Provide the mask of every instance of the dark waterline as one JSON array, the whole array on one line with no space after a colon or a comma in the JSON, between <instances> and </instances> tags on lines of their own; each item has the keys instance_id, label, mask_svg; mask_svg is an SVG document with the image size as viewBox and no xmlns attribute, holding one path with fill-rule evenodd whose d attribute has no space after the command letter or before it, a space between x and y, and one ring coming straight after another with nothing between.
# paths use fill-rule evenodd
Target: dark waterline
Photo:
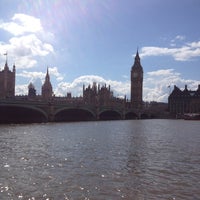
<instances>
[{"instance_id":1,"label":"dark waterline","mask_svg":"<svg viewBox=\"0 0 200 200\"><path fill-rule=\"evenodd\" d=\"M72 123L58 123L15 125L0 125L0 194L0 200L23 199L37 200L44 199L53 199L57 200L64 199L93 199L98 200L111 199L115 200L122 199L153 199L192 200L200 198L200 121L168 120L131 120L129 121L80 122Z\"/></svg>"}]
</instances>

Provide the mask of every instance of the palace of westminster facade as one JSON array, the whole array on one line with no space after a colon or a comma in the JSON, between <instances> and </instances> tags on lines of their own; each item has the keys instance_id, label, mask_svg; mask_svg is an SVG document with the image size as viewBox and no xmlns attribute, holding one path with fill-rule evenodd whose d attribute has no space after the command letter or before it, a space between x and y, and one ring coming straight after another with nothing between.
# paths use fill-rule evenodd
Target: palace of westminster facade
<instances>
[{"instance_id":1,"label":"palace of westminster facade","mask_svg":"<svg viewBox=\"0 0 200 200\"><path fill-rule=\"evenodd\" d=\"M82 97L71 97L71 93L67 93L67 96L63 97L58 97L53 94L53 90L48 70L47 71L44 82L41 89L41 95L36 95L36 90L33 84L31 82L28 86L28 95L22 96L15 96L15 80L16 68L13 64L13 71L10 70L7 63L7 58L4 68L0 73L0 99L8 99L13 98L18 99L31 100L50 101L63 102L63 101L71 103L76 102L83 102L86 104L90 104L94 105L94 104L110 106L109 105L123 104L123 105L138 109L141 109L143 104L142 96L143 86L143 69L141 65L138 51L137 50L134 63L131 69L131 99L129 102L126 98L122 99L114 97L113 93L110 88L110 85L108 86L105 85L101 86L99 84L93 83L93 86L89 85L87 88L83 84L83 93Z\"/></svg>"}]
</instances>

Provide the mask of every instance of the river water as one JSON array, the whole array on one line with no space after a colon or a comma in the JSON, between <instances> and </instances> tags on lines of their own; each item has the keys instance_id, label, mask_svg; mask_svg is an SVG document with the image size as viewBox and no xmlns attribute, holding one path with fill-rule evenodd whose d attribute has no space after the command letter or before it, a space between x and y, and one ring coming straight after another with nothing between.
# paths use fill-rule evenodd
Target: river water
<instances>
[{"instance_id":1,"label":"river water","mask_svg":"<svg viewBox=\"0 0 200 200\"><path fill-rule=\"evenodd\" d=\"M158 199L163 200L193 200L200 199L200 121L170 120L132 120L128 121L81 122L71 123L55 123L39 124L17 125L0 125L0 200L16 200L20 199L27 200L77 200L81 199L86 200L117 200L121 199L140 200Z\"/></svg>"}]
</instances>

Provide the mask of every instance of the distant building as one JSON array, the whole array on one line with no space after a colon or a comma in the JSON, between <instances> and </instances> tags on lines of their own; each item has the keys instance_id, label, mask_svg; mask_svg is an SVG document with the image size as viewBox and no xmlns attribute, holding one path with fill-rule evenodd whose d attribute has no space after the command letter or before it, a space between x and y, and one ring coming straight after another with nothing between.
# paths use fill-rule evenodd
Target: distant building
<instances>
[{"instance_id":1,"label":"distant building","mask_svg":"<svg viewBox=\"0 0 200 200\"><path fill-rule=\"evenodd\" d=\"M36 91L35 87L31 82L28 87L28 97L31 98L35 98L36 96Z\"/></svg>"},{"instance_id":2,"label":"distant building","mask_svg":"<svg viewBox=\"0 0 200 200\"><path fill-rule=\"evenodd\" d=\"M42 86L42 98L47 99L53 98L52 97L53 93L52 86L50 80L49 71L48 73L48 69L47 67L47 72L45 77L45 81L43 85Z\"/></svg>"},{"instance_id":3,"label":"distant building","mask_svg":"<svg viewBox=\"0 0 200 200\"><path fill-rule=\"evenodd\" d=\"M134 63L131 69L131 103L134 108L140 109L142 108L143 100L142 96L143 90L143 70L142 66L140 62L140 59L138 51L137 52L135 58L135 59Z\"/></svg>"},{"instance_id":4,"label":"distant building","mask_svg":"<svg viewBox=\"0 0 200 200\"><path fill-rule=\"evenodd\" d=\"M90 105L103 106L114 106L118 105L122 107L126 107L131 109L135 109L139 110L142 109L143 102L142 98L143 84L143 69L141 65L138 51L137 50L134 63L131 69L131 97L130 101L126 99L126 95L124 98L120 98L114 97L113 92L111 89L110 85L106 86L106 84L101 86L94 82L93 85L89 85L87 88L83 84L83 93L81 97L72 97L71 93L68 92L66 97L57 97L53 95L53 91L49 73L48 68L46 73L45 80L42 86L41 91L41 95L36 95L36 91L35 87L31 82L28 86L28 95L15 96L15 66L13 66L13 71L10 71L7 64L7 59L4 68L0 73L0 98L10 98L12 97L24 99L44 100L47 101L49 100L59 102L57 101L63 102L76 103L74 102L82 103Z\"/></svg>"},{"instance_id":5,"label":"distant building","mask_svg":"<svg viewBox=\"0 0 200 200\"><path fill-rule=\"evenodd\" d=\"M184 90L180 90L177 86L174 86L174 88L172 92L169 96L168 101L169 110L171 114L176 114L193 113L200 113L200 85L198 85L198 87L196 91L194 91L188 90L187 85L185 85L185 89Z\"/></svg>"},{"instance_id":6,"label":"distant building","mask_svg":"<svg viewBox=\"0 0 200 200\"><path fill-rule=\"evenodd\" d=\"M96 105L111 106L115 104L120 102L123 103L124 101L123 99L119 99L119 98L113 96L113 93L110 88L110 84L108 87L106 85L100 86L98 83L98 87L95 81L92 86L90 84L86 89L84 85L83 88L83 101L88 104Z\"/></svg>"},{"instance_id":7,"label":"distant building","mask_svg":"<svg viewBox=\"0 0 200 200\"><path fill-rule=\"evenodd\" d=\"M15 75L16 71L15 69L15 65L13 65L13 71L9 70L8 64L7 63L7 59L3 70L1 71L0 72L0 98L7 98L14 97L15 95Z\"/></svg>"}]
</instances>

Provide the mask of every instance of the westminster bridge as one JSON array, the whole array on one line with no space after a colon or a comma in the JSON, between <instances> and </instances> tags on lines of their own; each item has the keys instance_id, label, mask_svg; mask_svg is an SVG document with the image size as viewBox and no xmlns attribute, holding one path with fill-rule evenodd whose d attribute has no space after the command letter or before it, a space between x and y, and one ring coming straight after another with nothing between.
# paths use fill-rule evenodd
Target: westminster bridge
<instances>
[{"instance_id":1,"label":"westminster bridge","mask_svg":"<svg viewBox=\"0 0 200 200\"><path fill-rule=\"evenodd\" d=\"M71 101L53 99L49 101L39 100L31 100L24 98L15 98L17 97L9 99L0 99L0 123L18 123L51 122L78 121L84 121L107 120L118 120L135 119L139 119L160 118L158 112L155 110L163 110L158 107L156 109L151 107L143 106L143 109L136 109L131 106L130 102L125 102L121 101L106 105L91 104L85 103L82 99L78 98Z\"/></svg>"},{"instance_id":2,"label":"westminster bridge","mask_svg":"<svg viewBox=\"0 0 200 200\"><path fill-rule=\"evenodd\" d=\"M122 101L112 103L107 105L89 104L85 102L80 98L74 99L73 101L61 100L55 98L47 101L40 99L35 100L31 100L25 97L24 98L20 97L13 97L15 98L0 99L0 123L21 123L44 122L52 122L73 121L112 120L138 119L143 118L150 118L150 112L144 109L136 109L131 106L130 101L129 103Z\"/></svg>"}]
</instances>

